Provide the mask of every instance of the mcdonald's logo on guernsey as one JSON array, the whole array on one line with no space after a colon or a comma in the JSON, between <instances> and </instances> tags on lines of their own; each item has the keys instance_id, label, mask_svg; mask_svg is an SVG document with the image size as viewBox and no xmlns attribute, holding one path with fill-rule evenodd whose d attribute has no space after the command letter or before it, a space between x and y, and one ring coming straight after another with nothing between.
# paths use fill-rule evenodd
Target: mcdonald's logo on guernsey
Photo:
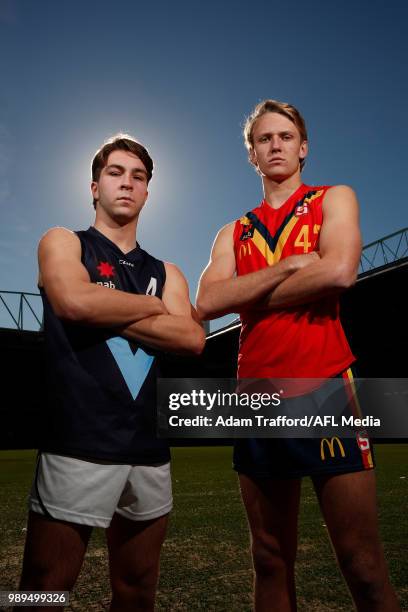
<instances>
[{"instance_id":1,"label":"mcdonald's logo on guernsey","mask_svg":"<svg viewBox=\"0 0 408 612\"><path fill-rule=\"evenodd\" d=\"M335 456L334 445L335 441L339 449L342 457L345 457L345 453L343 445L339 438L336 436L329 439L323 438L321 441L320 449L321 459L323 462L326 458L325 453L325 446L327 445L328 449L332 458Z\"/></svg>"},{"instance_id":2,"label":"mcdonald's logo on guernsey","mask_svg":"<svg viewBox=\"0 0 408 612\"><path fill-rule=\"evenodd\" d=\"M241 259L247 255L251 255L251 244L249 243L245 243L247 244L242 244L240 245L239 254L239 259Z\"/></svg>"}]
</instances>

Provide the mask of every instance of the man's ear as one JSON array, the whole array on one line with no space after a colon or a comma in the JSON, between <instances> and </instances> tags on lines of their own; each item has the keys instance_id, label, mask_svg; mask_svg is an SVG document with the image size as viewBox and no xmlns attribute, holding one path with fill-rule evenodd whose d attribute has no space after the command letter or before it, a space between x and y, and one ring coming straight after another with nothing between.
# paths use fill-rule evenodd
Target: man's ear
<instances>
[{"instance_id":1,"label":"man's ear","mask_svg":"<svg viewBox=\"0 0 408 612\"><path fill-rule=\"evenodd\" d=\"M256 154L253 148L251 147L249 150L248 154L248 158L251 164L252 164L256 167L258 166L257 161Z\"/></svg>"},{"instance_id":2,"label":"man's ear","mask_svg":"<svg viewBox=\"0 0 408 612\"><path fill-rule=\"evenodd\" d=\"M92 181L91 184L91 192L94 200L97 201L98 201L99 197L99 191L98 184L96 181Z\"/></svg>"},{"instance_id":3,"label":"man's ear","mask_svg":"<svg viewBox=\"0 0 408 612\"><path fill-rule=\"evenodd\" d=\"M308 151L308 143L305 139L305 141L303 141L300 147L299 156L299 158L303 160L307 157Z\"/></svg>"}]
</instances>

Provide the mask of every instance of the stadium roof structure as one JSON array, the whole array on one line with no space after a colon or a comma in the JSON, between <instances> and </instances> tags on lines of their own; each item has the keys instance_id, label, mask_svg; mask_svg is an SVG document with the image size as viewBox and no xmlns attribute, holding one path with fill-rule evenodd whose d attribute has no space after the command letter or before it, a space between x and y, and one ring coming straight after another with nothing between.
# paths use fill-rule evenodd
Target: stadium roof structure
<instances>
[{"instance_id":1,"label":"stadium roof structure","mask_svg":"<svg viewBox=\"0 0 408 612\"><path fill-rule=\"evenodd\" d=\"M363 249L360 261L359 274L359 280L374 273L379 273L394 267L408 264L408 228L404 228L392 234L366 245Z\"/></svg>"},{"instance_id":2,"label":"stadium roof structure","mask_svg":"<svg viewBox=\"0 0 408 612\"><path fill-rule=\"evenodd\" d=\"M19 330L40 331L42 328L42 302L38 293L7 291L0 291L0 310L1 314L0 323L0 328L13 328Z\"/></svg>"}]
</instances>

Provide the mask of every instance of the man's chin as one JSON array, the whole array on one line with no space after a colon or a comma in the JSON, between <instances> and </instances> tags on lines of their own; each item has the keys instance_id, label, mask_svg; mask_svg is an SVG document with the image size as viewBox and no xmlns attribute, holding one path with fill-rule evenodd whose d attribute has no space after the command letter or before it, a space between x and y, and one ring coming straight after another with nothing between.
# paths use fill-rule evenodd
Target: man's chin
<instances>
[{"instance_id":1,"label":"man's chin","mask_svg":"<svg viewBox=\"0 0 408 612\"><path fill-rule=\"evenodd\" d=\"M284 168L267 168L266 172L262 173L262 176L274 182L280 183L292 177L297 171L297 169L291 171L291 170L286 167Z\"/></svg>"},{"instance_id":2,"label":"man's chin","mask_svg":"<svg viewBox=\"0 0 408 612\"><path fill-rule=\"evenodd\" d=\"M113 220L122 226L130 223L135 220L138 216L140 211L137 212L128 210L126 211L116 211L112 216Z\"/></svg>"},{"instance_id":3,"label":"man's chin","mask_svg":"<svg viewBox=\"0 0 408 612\"><path fill-rule=\"evenodd\" d=\"M289 178L292 175L286 172L271 172L269 171L265 173L264 172L263 176L271 181L279 183L284 181Z\"/></svg>"}]
</instances>

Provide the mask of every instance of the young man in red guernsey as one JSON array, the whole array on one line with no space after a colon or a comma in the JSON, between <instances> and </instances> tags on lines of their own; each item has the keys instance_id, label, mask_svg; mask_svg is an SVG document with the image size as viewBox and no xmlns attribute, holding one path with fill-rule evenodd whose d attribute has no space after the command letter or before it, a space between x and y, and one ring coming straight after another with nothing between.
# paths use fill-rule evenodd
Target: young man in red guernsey
<instances>
[{"instance_id":1,"label":"young man in red guernsey","mask_svg":"<svg viewBox=\"0 0 408 612\"><path fill-rule=\"evenodd\" d=\"M238 362L238 378L285 378L310 379L344 377L346 387L352 377L350 366L355 359L349 347L339 320L338 294L352 285L356 279L361 249L357 198L348 186L307 186L302 183L301 174L308 150L305 122L294 106L268 99L257 106L245 124L244 135L250 161L263 180L264 199L260 205L220 231L213 246L210 261L200 280L197 302L198 312L202 319L211 319L233 312L240 312L242 324ZM234 469L239 473L240 487L250 526L255 577L255 606L257 611L296 611L294 569L297 547L297 523L302 476L311 476L337 558L357 609L362 612L393 612L400 609L389 579L378 531L373 457L368 439L359 434L353 439L241 439L236 441L234 452ZM306 385L292 395L316 394L320 390Z\"/></svg>"}]
</instances>

